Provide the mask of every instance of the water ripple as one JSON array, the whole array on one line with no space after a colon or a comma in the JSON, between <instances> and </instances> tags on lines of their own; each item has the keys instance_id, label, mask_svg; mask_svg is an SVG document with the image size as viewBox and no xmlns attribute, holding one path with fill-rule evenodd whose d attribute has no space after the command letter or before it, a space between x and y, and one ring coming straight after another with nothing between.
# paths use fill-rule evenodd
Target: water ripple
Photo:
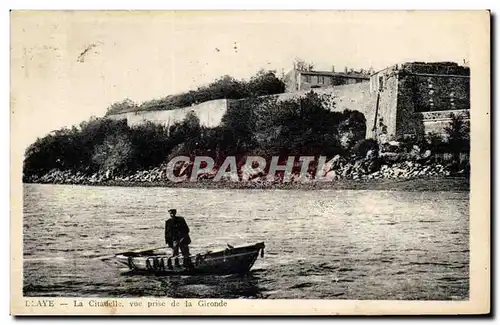
<instances>
[{"instance_id":1,"label":"water ripple","mask_svg":"<svg viewBox=\"0 0 500 325\"><path fill-rule=\"evenodd\" d=\"M127 188L37 185L24 185L24 249L24 294L34 296L134 297L139 296L171 297L333 299L396 299L463 300L469 297L469 241L468 194L448 192L432 193L420 192L364 191L240 191L152 188ZM162 277L129 275L102 263L98 258L124 250L164 246L163 227L169 207L176 207L189 223L193 242L191 248L193 253L224 248L228 242L235 246L262 241L266 243L266 257L257 260L252 273L245 276L215 277Z\"/></svg>"}]
</instances>

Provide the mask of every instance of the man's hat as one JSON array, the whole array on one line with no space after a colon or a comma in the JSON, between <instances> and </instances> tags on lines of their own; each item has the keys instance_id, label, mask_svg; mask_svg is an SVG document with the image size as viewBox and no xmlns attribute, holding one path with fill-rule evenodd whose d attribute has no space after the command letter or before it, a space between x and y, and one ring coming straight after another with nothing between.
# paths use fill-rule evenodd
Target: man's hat
<instances>
[{"instance_id":1,"label":"man's hat","mask_svg":"<svg viewBox=\"0 0 500 325\"><path fill-rule=\"evenodd\" d=\"M175 213L178 211L175 209L169 209L168 212L170 213L174 212L172 213Z\"/></svg>"}]
</instances>

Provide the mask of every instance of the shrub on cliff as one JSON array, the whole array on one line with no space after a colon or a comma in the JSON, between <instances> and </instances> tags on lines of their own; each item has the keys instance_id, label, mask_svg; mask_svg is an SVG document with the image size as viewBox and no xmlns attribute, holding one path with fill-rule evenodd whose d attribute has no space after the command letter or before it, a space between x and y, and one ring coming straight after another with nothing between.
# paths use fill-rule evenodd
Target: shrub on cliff
<instances>
[{"instance_id":1,"label":"shrub on cliff","mask_svg":"<svg viewBox=\"0 0 500 325\"><path fill-rule=\"evenodd\" d=\"M74 126L70 129L66 128L52 132L44 137L39 139L29 146L25 153L23 172L28 175L42 175L53 169L87 172L92 172L98 170L100 166L93 159L94 151L96 147L102 144L108 135L115 134L126 133L128 129L127 125L125 121L116 121L105 119L100 119L92 118L88 121L83 122L78 126Z\"/></svg>"},{"instance_id":2,"label":"shrub on cliff","mask_svg":"<svg viewBox=\"0 0 500 325\"><path fill-rule=\"evenodd\" d=\"M117 121L106 119L98 119L93 118L69 129L65 128L51 133L44 137L39 139L26 149L23 170L25 175L36 175L40 176L54 169L90 174L100 170L136 170L159 165L166 157L173 146L164 127L151 123L145 125L129 128L125 121Z\"/></svg>"},{"instance_id":3,"label":"shrub on cliff","mask_svg":"<svg viewBox=\"0 0 500 325\"><path fill-rule=\"evenodd\" d=\"M80 159L78 166L74 166L74 167L85 172L94 172L103 167L93 158L96 148L104 143L108 136L115 135L128 135L129 129L125 120L121 120L117 121L108 119L97 118L92 118L88 121L82 122L79 127L79 131L76 135L77 150L79 150L78 155Z\"/></svg>"},{"instance_id":4,"label":"shrub on cliff","mask_svg":"<svg viewBox=\"0 0 500 325\"><path fill-rule=\"evenodd\" d=\"M187 149L194 148L199 140L201 133L200 119L193 112L189 112L186 116L183 121L174 123L169 130L169 134L170 140L175 146L181 143L185 143Z\"/></svg>"},{"instance_id":5,"label":"shrub on cliff","mask_svg":"<svg viewBox=\"0 0 500 325\"><path fill-rule=\"evenodd\" d=\"M125 112L134 111L138 109L138 105L136 103L131 100L127 98L127 99L124 100L119 102L114 103L108 107L107 112L106 114L109 115L121 113Z\"/></svg>"},{"instance_id":6,"label":"shrub on cliff","mask_svg":"<svg viewBox=\"0 0 500 325\"><path fill-rule=\"evenodd\" d=\"M163 98L146 101L139 105L127 99L121 102L115 103L108 108L107 115L140 110L146 111L151 110L170 110L182 107L186 107L211 100L222 99L240 99L252 96L262 96L283 93L285 89L284 81L277 77L275 71L269 71L261 70L247 81L243 80L238 80L228 75L224 76L205 86L201 86L194 90L179 94L167 96Z\"/></svg>"},{"instance_id":7,"label":"shrub on cliff","mask_svg":"<svg viewBox=\"0 0 500 325\"><path fill-rule=\"evenodd\" d=\"M285 92L285 85L283 81L277 77L275 71L270 71L260 70L256 75L252 77L248 83L248 90L249 94L244 97L253 96L262 96L278 94Z\"/></svg>"},{"instance_id":8,"label":"shrub on cliff","mask_svg":"<svg viewBox=\"0 0 500 325\"><path fill-rule=\"evenodd\" d=\"M73 167L78 159L79 155L77 142L79 142L75 130L63 129L53 132L42 138L39 138L26 149L23 169L23 173L27 176L36 175L40 176L48 172L53 169L65 170Z\"/></svg>"}]
</instances>

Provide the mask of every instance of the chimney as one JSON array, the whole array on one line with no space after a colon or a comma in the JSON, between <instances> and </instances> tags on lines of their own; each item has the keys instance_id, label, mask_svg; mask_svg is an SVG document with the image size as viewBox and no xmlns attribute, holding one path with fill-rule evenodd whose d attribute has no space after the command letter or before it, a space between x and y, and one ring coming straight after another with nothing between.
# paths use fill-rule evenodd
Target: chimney
<instances>
[{"instance_id":1,"label":"chimney","mask_svg":"<svg viewBox=\"0 0 500 325\"><path fill-rule=\"evenodd\" d=\"M332 65L331 69L333 73L334 71L335 73L335 65Z\"/></svg>"}]
</instances>

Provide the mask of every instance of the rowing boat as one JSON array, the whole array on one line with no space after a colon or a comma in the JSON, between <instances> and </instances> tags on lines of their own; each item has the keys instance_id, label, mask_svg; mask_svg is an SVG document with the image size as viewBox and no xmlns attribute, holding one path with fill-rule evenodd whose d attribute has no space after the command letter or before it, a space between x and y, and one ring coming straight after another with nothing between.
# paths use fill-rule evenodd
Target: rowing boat
<instances>
[{"instance_id":1,"label":"rowing boat","mask_svg":"<svg viewBox=\"0 0 500 325\"><path fill-rule=\"evenodd\" d=\"M252 245L236 247L229 246L225 249L213 252L210 251L205 253L193 255L187 258L180 256L173 256L165 254L165 249L153 249L149 250L124 252L116 254L111 258L101 259L104 261L113 261L122 266L126 266L130 272L163 275L171 275L175 274L184 275L212 274L214 275L243 274L248 272L254 264L260 254L263 258L265 245L261 242Z\"/></svg>"}]
</instances>

